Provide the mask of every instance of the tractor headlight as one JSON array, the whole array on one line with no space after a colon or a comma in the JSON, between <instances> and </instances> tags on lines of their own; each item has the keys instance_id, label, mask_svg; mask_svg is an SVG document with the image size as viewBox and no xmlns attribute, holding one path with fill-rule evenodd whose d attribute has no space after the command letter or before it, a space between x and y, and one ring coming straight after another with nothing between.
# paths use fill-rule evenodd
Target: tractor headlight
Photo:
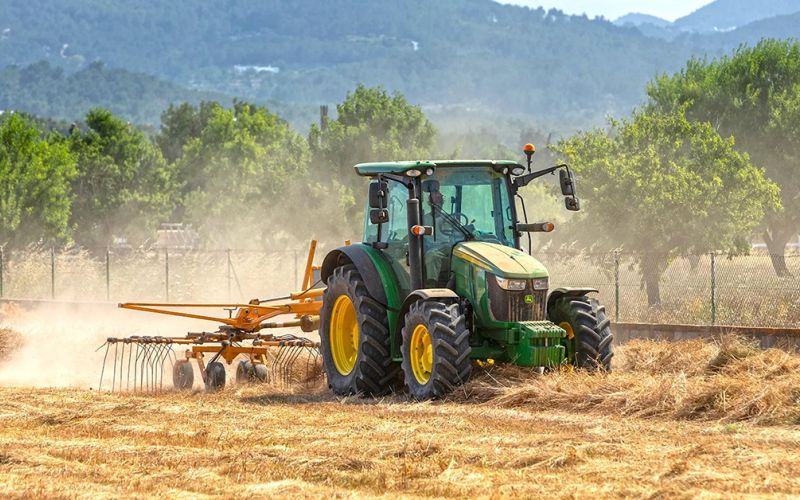
<instances>
[{"instance_id":1,"label":"tractor headlight","mask_svg":"<svg viewBox=\"0 0 800 500\"><path fill-rule=\"evenodd\" d=\"M519 166L517 167L513 167L511 171L512 175L517 176L521 176L525 171L524 167Z\"/></svg>"},{"instance_id":2,"label":"tractor headlight","mask_svg":"<svg viewBox=\"0 0 800 500\"><path fill-rule=\"evenodd\" d=\"M421 175L423 173L419 170L415 169L410 169L405 172L406 175L410 177L417 177Z\"/></svg>"},{"instance_id":3,"label":"tractor headlight","mask_svg":"<svg viewBox=\"0 0 800 500\"><path fill-rule=\"evenodd\" d=\"M541 278L539 279L534 279L533 282L533 289L536 290L547 290L549 285L549 281L548 278Z\"/></svg>"},{"instance_id":4,"label":"tractor headlight","mask_svg":"<svg viewBox=\"0 0 800 500\"><path fill-rule=\"evenodd\" d=\"M526 289L527 284L527 280L521 279L506 279L496 276L497 282L499 287L505 290L516 291L521 291Z\"/></svg>"}]
</instances>

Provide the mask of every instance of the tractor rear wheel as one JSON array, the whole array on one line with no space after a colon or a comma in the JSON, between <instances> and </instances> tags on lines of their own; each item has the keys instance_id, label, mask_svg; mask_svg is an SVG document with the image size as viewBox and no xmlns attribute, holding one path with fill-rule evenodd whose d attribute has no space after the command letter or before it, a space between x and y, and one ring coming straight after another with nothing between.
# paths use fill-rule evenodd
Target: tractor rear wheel
<instances>
[{"instance_id":1,"label":"tractor rear wheel","mask_svg":"<svg viewBox=\"0 0 800 500\"><path fill-rule=\"evenodd\" d=\"M465 383L470 377L472 366L470 357L469 332L466 326L466 320L458 304L446 304L437 301L427 300L414 303L406 315L402 332L402 366L408 391L414 399L425 400L444 397L457 387Z\"/></svg>"},{"instance_id":2,"label":"tractor rear wheel","mask_svg":"<svg viewBox=\"0 0 800 500\"><path fill-rule=\"evenodd\" d=\"M220 362L212 362L207 365L206 370L206 377L205 384L206 390L211 391L222 390L225 386L225 382L226 374L224 365Z\"/></svg>"},{"instance_id":3,"label":"tractor rear wheel","mask_svg":"<svg viewBox=\"0 0 800 500\"><path fill-rule=\"evenodd\" d=\"M596 301L585 296L576 297L560 297L553 301L548 310L549 320L564 329L567 333L567 340L566 344L568 359L577 367L591 370L602 369L611 372L613 353L613 335L610 329L610 319L606 316L605 308Z\"/></svg>"},{"instance_id":4,"label":"tractor rear wheel","mask_svg":"<svg viewBox=\"0 0 800 500\"><path fill-rule=\"evenodd\" d=\"M176 390L189 390L193 388L194 375L193 368L189 360L184 359L176 362L173 366L173 384Z\"/></svg>"},{"instance_id":5,"label":"tractor rear wheel","mask_svg":"<svg viewBox=\"0 0 800 500\"><path fill-rule=\"evenodd\" d=\"M369 395L383 395L391 390L398 376L399 368L391 359L390 350L388 320L386 308L369 295L363 279L354 265L345 265L336 269L328 280L320 316L320 348L323 358L323 364L330 387L336 395L364 394Z\"/></svg>"}]
</instances>

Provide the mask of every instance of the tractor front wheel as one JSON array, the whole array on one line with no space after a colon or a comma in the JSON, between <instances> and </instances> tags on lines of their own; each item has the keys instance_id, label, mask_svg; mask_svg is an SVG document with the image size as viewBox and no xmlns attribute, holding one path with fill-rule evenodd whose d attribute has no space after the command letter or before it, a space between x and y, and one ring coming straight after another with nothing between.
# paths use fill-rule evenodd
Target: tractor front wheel
<instances>
[{"instance_id":1,"label":"tractor front wheel","mask_svg":"<svg viewBox=\"0 0 800 500\"><path fill-rule=\"evenodd\" d=\"M402 367L408 392L414 399L425 400L444 397L457 387L465 383L470 377L472 366L470 356L469 333L464 315L457 304L450 305L435 301L421 301L413 304L406 315L402 332Z\"/></svg>"},{"instance_id":2,"label":"tractor front wheel","mask_svg":"<svg viewBox=\"0 0 800 500\"><path fill-rule=\"evenodd\" d=\"M566 344L569 361L577 367L592 370L600 369L611 371L613 352L613 336L610 329L610 321L607 317L604 306L600 305L595 299L591 299L585 296L573 297L564 296L554 300L548 310L548 318L567 332Z\"/></svg>"},{"instance_id":3,"label":"tractor front wheel","mask_svg":"<svg viewBox=\"0 0 800 500\"><path fill-rule=\"evenodd\" d=\"M387 394L393 387L398 375L397 363L392 362L390 353L388 319L386 308L369 295L364 280L354 265L345 265L336 269L328 280L320 316L320 349L329 386L336 395L366 394L370 396Z\"/></svg>"}]
</instances>

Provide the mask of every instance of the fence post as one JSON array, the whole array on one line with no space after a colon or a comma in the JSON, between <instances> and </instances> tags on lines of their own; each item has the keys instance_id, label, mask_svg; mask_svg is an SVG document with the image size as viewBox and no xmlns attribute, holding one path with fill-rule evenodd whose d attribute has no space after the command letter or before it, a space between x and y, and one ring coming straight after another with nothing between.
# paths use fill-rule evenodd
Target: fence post
<instances>
[{"instance_id":1,"label":"fence post","mask_svg":"<svg viewBox=\"0 0 800 500\"><path fill-rule=\"evenodd\" d=\"M169 258L168 249L169 248L165 247L165 296L166 298L165 302L169 302Z\"/></svg>"},{"instance_id":2,"label":"fence post","mask_svg":"<svg viewBox=\"0 0 800 500\"><path fill-rule=\"evenodd\" d=\"M4 297L4 251L3 247L0 247L0 298Z\"/></svg>"},{"instance_id":3,"label":"fence post","mask_svg":"<svg viewBox=\"0 0 800 500\"><path fill-rule=\"evenodd\" d=\"M716 323L716 317L717 313L716 308L716 261L715 252L711 252L710 256L711 258L711 324L713 327Z\"/></svg>"},{"instance_id":4,"label":"fence post","mask_svg":"<svg viewBox=\"0 0 800 500\"><path fill-rule=\"evenodd\" d=\"M227 256L227 298L228 302L232 302L232 292L231 288L232 284L232 267L231 254L231 250L229 247L226 252Z\"/></svg>"},{"instance_id":5,"label":"fence post","mask_svg":"<svg viewBox=\"0 0 800 500\"><path fill-rule=\"evenodd\" d=\"M615 277L615 323L619 323L620 313L620 274L619 270L620 260L620 254L619 250L615 250L614 255Z\"/></svg>"},{"instance_id":6,"label":"fence post","mask_svg":"<svg viewBox=\"0 0 800 500\"><path fill-rule=\"evenodd\" d=\"M106 282L106 300L110 302L110 251L108 246L106 250L105 260Z\"/></svg>"},{"instance_id":7,"label":"fence post","mask_svg":"<svg viewBox=\"0 0 800 500\"><path fill-rule=\"evenodd\" d=\"M54 300L55 298L55 254L54 247L51 246L51 250L50 255L51 259L51 299Z\"/></svg>"}]
</instances>

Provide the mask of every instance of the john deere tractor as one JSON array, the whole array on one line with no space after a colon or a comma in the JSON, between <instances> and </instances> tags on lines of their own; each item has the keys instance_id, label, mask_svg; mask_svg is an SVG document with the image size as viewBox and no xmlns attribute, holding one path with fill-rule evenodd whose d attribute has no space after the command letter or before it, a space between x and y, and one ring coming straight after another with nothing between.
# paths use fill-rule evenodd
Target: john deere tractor
<instances>
[{"instance_id":1,"label":"john deere tractor","mask_svg":"<svg viewBox=\"0 0 800 500\"><path fill-rule=\"evenodd\" d=\"M536 258L523 251L520 239L526 234L530 253L530 232L552 232L551 223L529 223L519 190L534 180L557 171L568 211L580 210L573 174L566 164L535 171L531 167L534 146L526 144L527 166L513 161L422 161L359 164L354 167L357 174L370 179L362 243L340 247L326 255L320 275L327 284L320 317L321 352L330 387L338 395L360 394L381 395L396 389L401 373L410 396L420 400L443 397L470 378L474 362L482 360L548 369L569 366L590 369L611 369L613 339L604 307L589 295L597 290L586 288L550 288L548 271Z\"/></svg>"}]
</instances>

